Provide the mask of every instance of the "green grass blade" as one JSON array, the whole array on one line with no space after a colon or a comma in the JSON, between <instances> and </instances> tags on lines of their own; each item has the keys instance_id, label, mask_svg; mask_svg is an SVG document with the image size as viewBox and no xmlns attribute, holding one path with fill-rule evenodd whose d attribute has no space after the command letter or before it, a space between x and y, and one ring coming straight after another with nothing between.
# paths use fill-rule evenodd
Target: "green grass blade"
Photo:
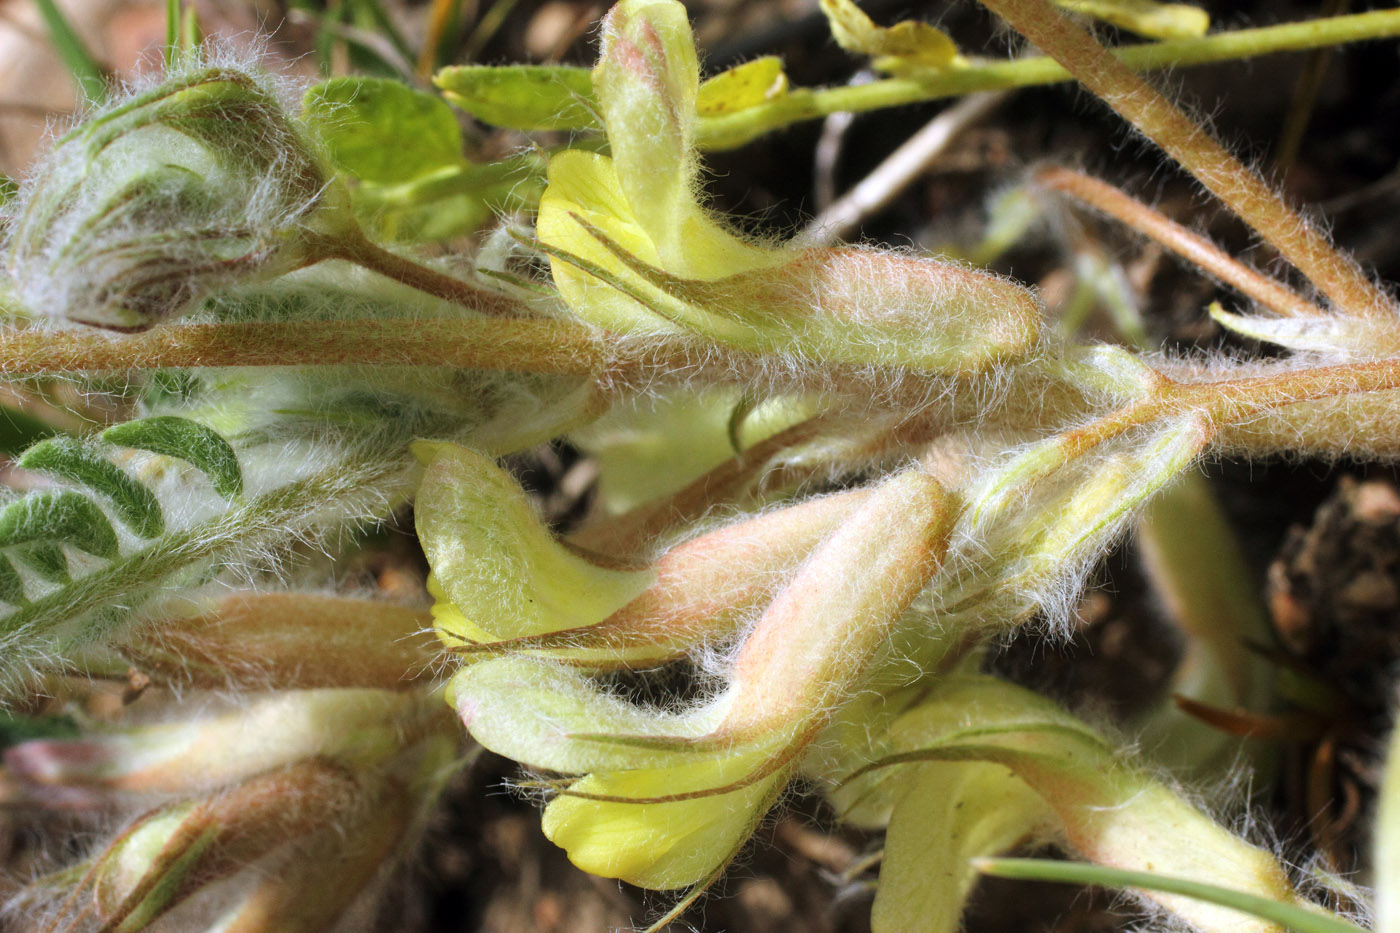
<instances>
[{"instance_id":1,"label":"green grass blade","mask_svg":"<svg viewBox=\"0 0 1400 933\"><path fill-rule=\"evenodd\" d=\"M95 103L104 102L107 96L106 74L53 0L35 0L47 28L56 51L86 98Z\"/></svg>"},{"instance_id":2,"label":"green grass blade","mask_svg":"<svg viewBox=\"0 0 1400 933\"><path fill-rule=\"evenodd\" d=\"M379 0L351 0L352 13L356 26L377 33L387 40L405 61L411 61L414 57L413 50Z\"/></svg>"},{"instance_id":3,"label":"green grass blade","mask_svg":"<svg viewBox=\"0 0 1400 933\"><path fill-rule=\"evenodd\" d=\"M178 59L180 49L179 44L181 29L181 0L166 0L166 37L162 53L165 70L169 72Z\"/></svg>"},{"instance_id":4,"label":"green grass blade","mask_svg":"<svg viewBox=\"0 0 1400 933\"><path fill-rule=\"evenodd\" d=\"M180 43L181 53L187 58L197 50L203 41L203 34L200 28L196 8L191 4L186 8L181 22L179 39Z\"/></svg>"},{"instance_id":5,"label":"green grass blade","mask_svg":"<svg viewBox=\"0 0 1400 933\"><path fill-rule=\"evenodd\" d=\"M973 860L976 867L985 874L1014 879L1092 885L1113 889L1136 888L1192 898L1249 914L1280 925L1295 933L1365 933L1364 929L1338 917L1317 913L1298 906L1192 880L1148 872L1115 869L1086 863L1036 859L1004 858L981 858Z\"/></svg>"}]
</instances>

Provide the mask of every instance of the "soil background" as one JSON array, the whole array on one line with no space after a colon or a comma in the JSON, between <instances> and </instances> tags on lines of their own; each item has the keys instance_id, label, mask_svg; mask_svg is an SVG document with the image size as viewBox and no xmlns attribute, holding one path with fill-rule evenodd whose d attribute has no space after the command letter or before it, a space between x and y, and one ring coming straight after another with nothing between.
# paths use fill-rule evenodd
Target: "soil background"
<instances>
[{"instance_id":1,"label":"soil background","mask_svg":"<svg viewBox=\"0 0 1400 933\"><path fill-rule=\"evenodd\" d=\"M1207 472L1240 537L1257 588L1276 622L1278 663L1327 685L1337 701L1320 721L1316 711L1274 710L1280 767L1269 786L1253 786L1255 821L1295 858L1321 843L1336 867L1365 879L1365 831L1393 691L1400 606L1400 497L1389 465L1305 462L1210 463ZM1400 47L1393 41L1179 71L1165 78L1222 136L1280 182L1294 199L1326 213L1336 239L1386 282L1400 279ZM579 873L540 833L537 807L504 788L515 772L512 763L485 754L455 780L416 858L395 884L378 921L382 929L439 933L588 933L640 923L666 905L666 898ZM989 196L1045 161L1073 165L1114 181L1267 269L1275 265L1243 229L1086 93L1065 86L1020 91L972 127L888 208L865 219L861 239L928 249L977 241ZM797 790L767 821L726 879L674 928L739 933L856 933L867 928L876 872L866 865L880 837L840 829L820 800ZM1170 673L1178 647L1129 544L1108 557L1082 602L1078 632L1068 644L1028 635L1005 645L997 669L1076 707L1123 712L1147 703ZM829 122L800 125L706 160L713 203L755 230L781 235L798 230L822 205L819 190L845 192L944 106L937 104L859 116L839 135ZM688 3L709 71L761 54L781 54L795 86L846 83L862 64L834 46L812 0L696 0ZM1139 283L1151 337L1174 352L1265 352L1226 337L1203 313L1210 301L1241 302L1205 278L1109 224L1078 214L1083 229ZM29 0L0 0L0 172L21 174L48 121L72 109L71 85L47 48ZM506 13L496 28L481 32L477 61L591 61L600 2L593 0L505 0L464 6L464 38L493 10ZM1056 886L1000 882L980 888L966 926L973 933L1118 930L1142 921L1132 905L1101 894ZM273 28L268 54L289 72L314 75L307 18L267 1L200 6L205 27L236 42ZM163 6L86 1L69 9L92 43L118 71L134 70L164 34ZM992 55L1018 44L973 2L863 4L880 23L912 15L939 23L964 49ZM587 509L586 465L568 448L550 448L516 465L562 524ZM1064 249L1055 237L1041 234L1004 256L996 268L1040 287L1050 299L1064 290ZM1253 26L1313 17L1340 3L1204 2L1217 27ZM421 1L391 0L408 35L422 35L429 10ZM1298 110L1311 116L1295 157L1288 157L1282 130ZM521 140L468 126L482 152L505 151ZM1300 74L1321 68L1314 105L1297 93ZM1235 718L1221 726L1245 731L1261 722Z\"/></svg>"}]
</instances>

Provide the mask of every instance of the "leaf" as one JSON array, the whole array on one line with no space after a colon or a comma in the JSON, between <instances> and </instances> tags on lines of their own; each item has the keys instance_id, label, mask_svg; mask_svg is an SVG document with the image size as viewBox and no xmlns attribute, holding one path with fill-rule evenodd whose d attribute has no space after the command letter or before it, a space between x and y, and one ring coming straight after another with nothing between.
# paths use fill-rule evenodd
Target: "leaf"
<instances>
[{"instance_id":1,"label":"leaf","mask_svg":"<svg viewBox=\"0 0 1400 933\"><path fill-rule=\"evenodd\" d=\"M983 873L1005 878L1099 886L1116 889L1136 888L1192 898L1251 915L1298 933L1364 933L1363 928L1334 916L1325 915L1303 907L1199 881L1146 871L1127 871L1083 863L1036 859L1002 858L978 858L973 863Z\"/></svg>"},{"instance_id":2,"label":"leaf","mask_svg":"<svg viewBox=\"0 0 1400 933\"><path fill-rule=\"evenodd\" d=\"M67 738L77 736L80 731L78 724L70 717L61 715L31 716L0 711L0 749L9 748L34 739L44 739Z\"/></svg>"},{"instance_id":3,"label":"leaf","mask_svg":"<svg viewBox=\"0 0 1400 933\"><path fill-rule=\"evenodd\" d=\"M74 79L83 95L91 102L100 103L107 98L106 73L69 22L54 0L35 0L47 28L54 48Z\"/></svg>"},{"instance_id":4,"label":"leaf","mask_svg":"<svg viewBox=\"0 0 1400 933\"><path fill-rule=\"evenodd\" d=\"M873 66L879 70L894 73L946 69L958 61L957 47L948 36L930 24L914 21L904 21L888 28L878 26L851 0L821 0L820 5L837 43L847 51L873 57Z\"/></svg>"},{"instance_id":5,"label":"leaf","mask_svg":"<svg viewBox=\"0 0 1400 933\"><path fill-rule=\"evenodd\" d=\"M197 422L176 416L156 416L113 426L102 433L102 439L117 445L139 449L185 461L208 476L215 490L226 499L235 499L243 494L243 476L236 454L230 445L217 432Z\"/></svg>"},{"instance_id":6,"label":"leaf","mask_svg":"<svg viewBox=\"0 0 1400 933\"><path fill-rule=\"evenodd\" d=\"M119 549L117 536L106 516L91 500L75 491L34 493L13 503L0 512L0 547L12 547L40 542L62 541L97 557L112 558L118 556Z\"/></svg>"},{"instance_id":7,"label":"leaf","mask_svg":"<svg viewBox=\"0 0 1400 933\"><path fill-rule=\"evenodd\" d=\"M67 559L61 547L51 542L41 542L17 549L15 555L19 561L39 575L41 579L53 583L65 584L71 581Z\"/></svg>"},{"instance_id":8,"label":"leaf","mask_svg":"<svg viewBox=\"0 0 1400 933\"><path fill-rule=\"evenodd\" d=\"M27 412L23 408L7 404L0 404L0 452L10 455L17 455L35 443L56 433L55 428L44 421Z\"/></svg>"},{"instance_id":9,"label":"leaf","mask_svg":"<svg viewBox=\"0 0 1400 933\"><path fill-rule=\"evenodd\" d=\"M29 601L24 589L22 577L8 558L0 556L0 599L13 606L20 606L25 604Z\"/></svg>"},{"instance_id":10,"label":"leaf","mask_svg":"<svg viewBox=\"0 0 1400 933\"><path fill-rule=\"evenodd\" d=\"M154 538L164 533L164 523L161 508L153 493L81 441L66 437L55 437L31 447L18 461L18 466L82 485L108 499L119 519L141 537Z\"/></svg>"},{"instance_id":11,"label":"leaf","mask_svg":"<svg viewBox=\"0 0 1400 933\"><path fill-rule=\"evenodd\" d=\"M1183 39L1203 36L1209 30L1210 18L1204 10L1188 4L1160 3L1153 0L1053 0L1061 7L1100 19L1113 25L1150 38L1163 39Z\"/></svg>"},{"instance_id":12,"label":"leaf","mask_svg":"<svg viewBox=\"0 0 1400 933\"><path fill-rule=\"evenodd\" d=\"M783 69L782 60L775 56L764 56L721 72L700 84L696 99L696 108L700 116L714 116L736 112L756 106L785 95L788 88L788 79Z\"/></svg>"},{"instance_id":13,"label":"leaf","mask_svg":"<svg viewBox=\"0 0 1400 933\"><path fill-rule=\"evenodd\" d=\"M436 170L465 163L461 130L450 108L440 99L390 79L359 77L338 77L314 86L307 91L303 103L303 117L316 136L324 142L337 169L368 183L391 184L410 181Z\"/></svg>"},{"instance_id":14,"label":"leaf","mask_svg":"<svg viewBox=\"0 0 1400 933\"><path fill-rule=\"evenodd\" d=\"M566 66L526 65L496 66L468 65L443 68L433 80L451 103L488 124L519 130L577 130L598 128L590 69Z\"/></svg>"},{"instance_id":15,"label":"leaf","mask_svg":"<svg viewBox=\"0 0 1400 933\"><path fill-rule=\"evenodd\" d=\"M6 175L0 173L0 206L2 206L17 194L19 187L18 183L13 179Z\"/></svg>"}]
</instances>

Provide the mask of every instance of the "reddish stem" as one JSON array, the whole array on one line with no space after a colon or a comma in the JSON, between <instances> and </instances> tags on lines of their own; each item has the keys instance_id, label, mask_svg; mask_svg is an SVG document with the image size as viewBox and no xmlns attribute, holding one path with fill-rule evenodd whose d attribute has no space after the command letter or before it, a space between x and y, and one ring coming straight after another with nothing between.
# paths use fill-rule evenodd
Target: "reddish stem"
<instances>
[{"instance_id":1,"label":"reddish stem","mask_svg":"<svg viewBox=\"0 0 1400 933\"><path fill-rule=\"evenodd\" d=\"M1069 195L1153 240L1267 308L1283 316L1296 317L1320 316L1325 312L1278 282L1246 266L1209 241L1103 181L1063 167L1048 167L1038 171L1034 177L1037 184Z\"/></svg>"},{"instance_id":2,"label":"reddish stem","mask_svg":"<svg viewBox=\"0 0 1400 933\"><path fill-rule=\"evenodd\" d=\"M1243 165L1208 133L1146 81L1111 54L1085 30L1055 10L1046 0L981 0L987 6L1038 47L1056 59L1084 85L1186 169L1298 269L1339 309L1358 316L1396 315L1395 303L1362 272L1355 262L1334 248L1313 225L1297 213L1255 172Z\"/></svg>"}]
</instances>

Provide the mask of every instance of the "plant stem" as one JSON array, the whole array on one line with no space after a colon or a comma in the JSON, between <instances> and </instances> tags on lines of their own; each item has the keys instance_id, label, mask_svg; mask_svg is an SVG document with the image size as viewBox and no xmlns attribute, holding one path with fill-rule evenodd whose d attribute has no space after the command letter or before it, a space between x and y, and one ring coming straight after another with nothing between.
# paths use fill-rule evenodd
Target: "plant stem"
<instances>
[{"instance_id":1,"label":"plant stem","mask_svg":"<svg viewBox=\"0 0 1400 933\"><path fill-rule=\"evenodd\" d=\"M658 336L630 340L572 322L540 319L439 319L180 324L122 337L91 331L0 330L0 370L9 375L78 372L127 372L174 367L233 367L369 365L448 366L462 368L593 376L603 379L643 379L696 370L715 357L712 350L682 339Z\"/></svg>"},{"instance_id":2,"label":"plant stem","mask_svg":"<svg viewBox=\"0 0 1400 933\"><path fill-rule=\"evenodd\" d=\"M422 292L482 314L500 316L533 316L529 307L513 298L494 292L383 248L369 239L356 227L348 227L337 236L308 238L313 263L329 259L342 259Z\"/></svg>"},{"instance_id":3,"label":"plant stem","mask_svg":"<svg viewBox=\"0 0 1400 933\"><path fill-rule=\"evenodd\" d=\"M1010 61L982 62L916 77L889 78L862 85L814 89L798 89L764 104L725 115L701 118L696 139L700 149L717 150L736 148L768 132L805 120L821 118L843 111L861 112L987 91L1052 84L1074 79L1070 72L1049 57L1039 56ZM1214 34L1199 38L1123 46L1112 51L1127 68L1141 70L1184 67L1275 53L1303 50L1400 35L1400 9L1379 11Z\"/></svg>"},{"instance_id":4,"label":"plant stem","mask_svg":"<svg viewBox=\"0 0 1400 933\"><path fill-rule=\"evenodd\" d=\"M1391 299L1369 279L1352 260L1335 249L1316 228L1296 212L1255 172L1243 165L1199 125L1097 41L1088 32L1052 8L1045 0L983 0L984 4L1008 22L1016 30L1060 61L1081 83L1167 153L1275 248L1341 310L1360 316L1393 315L1397 312Z\"/></svg>"},{"instance_id":5,"label":"plant stem","mask_svg":"<svg viewBox=\"0 0 1400 933\"><path fill-rule=\"evenodd\" d=\"M1164 419L1198 413L1207 417L1214 432L1244 423L1263 412L1321 399L1400 389L1400 358L1319 367L1250 378L1228 378L1196 383L1174 382L1166 378L1152 395L1122 407L1085 426L1060 435L1060 444L1066 462L1082 455L1098 445L1138 427Z\"/></svg>"},{"instance_id":6,"label":"plant stem","mask_svg":"<svg viewBox=\"0 0 1400 933\"><path fill-rule=\"evenodd\" d=\"M1048 167L1034 173L1035 184L1067 194L1157 242L1267 308L1283 316L1298 317L1320 316L1326 313L1281 284L1244 265L1206 239L1099 179L1063 167Z\"/></svg>"}]
</instances>

